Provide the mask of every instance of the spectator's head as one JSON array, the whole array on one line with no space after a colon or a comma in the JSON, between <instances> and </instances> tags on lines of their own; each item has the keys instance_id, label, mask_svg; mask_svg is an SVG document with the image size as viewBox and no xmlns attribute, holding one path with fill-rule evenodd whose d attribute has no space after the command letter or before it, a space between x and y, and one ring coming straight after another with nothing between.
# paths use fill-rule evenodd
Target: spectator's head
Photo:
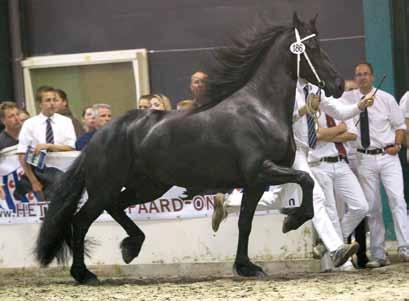
<instances>
[{"instance_id":1,"label":"spectator's head","mask_svg":"<svg viewBox=\"0 0 409 301\"><path fill-rule=\"evenodd\" d=\"M0 118L1 122L3 122L6 131L11 133L15 133L20 131L22 123L19 118L18 116L19 112L18 108L14 102L7 101L0 103Z\"/></svg>"},{"instance_id":2,"label":"spectator's head","mask_svg":"<svg viewBox=\"0 0 409 301\"><path fill-rule=\"evenodd\" d=\"M95 129L96 127L96 113L92 106L87 106L89 107L85 107L82 113L82 120L84 127L87 132Z\"/></svg>"},{"instance_id":3,"label":"spectator's head","mask_svg":"<svg viewBox=\"0 0 409 301\"><path fill-rule=\"evenodd\" d=\"M151 108L151 105L150 100L152 97L152 95L148 94L141 96L138 101L138 108L142 110Z\"/></svg>"},{"instance_id":4,"label":"spectator's head","mask_svg":"<svg viewBox=\"0 0 409 301\"><path fill-rule=\"evenodd\" d=\"M29 117L30 119L30 115L26 109L19 109L19 111L18 116L21 122L22 123L24 123Z\"/></svg>"},{"instance_id":5,"label":"spectator's head","mask_svg":"<svg viewBox=\"0 0 409 301\"><path fill-rule=\"evenodd\" d=\"M194 100L198 100L201 96L203 96L206 90L207 86L208 75L205 73L201 71L196 71L191 77L191 81L190 88Z\"/></svg>"},{"instance_id":6,"label":"spectator's head","mask_svg":"<svg viewBox=\"0 0 409 301\"><path fill-rule=\"evenodd\" d=\"M111 106L107 104L96 104L91 107L95 110L95 125L97 129L99 129L103 127L106 124L111 121L112 117Z\"/></svg>"},{"instance_id":7,"label":"spectator's head","mask_svg":"<svg viewBox=\"0 0 409 301\"><path fill-rule=\"evenodd\" d=\"M56 110L56 106L55 104L56 100L55 89L49 86L43 86L39 88L38 88L36 92L36 100L39 105L42 114L48 117L52 116L55 112Z\"/></svg>"},{"instance_id":8,"label":"spectator's head","mask_svg":"<svg viewBox=\"0 0 409 301\"><path fill-rule=\"evenodd\" d=\"M172 109L171 104L169 98L162 94L153 94L150 100L151 107L149 108L156 110L164 110L168 111Z\"/></svg>"},{"instance_id":9,"label":"spectator's head","mask_svg":"<svg viewBox=\"0 0 409 301\"><path fill-rule=\"evenodd\" d=\"M195 102L192 100L182 100L177 103L177 110L181 111L185 110L189 110L194 108L195 106Z\"/></svg>"},{"instance_id":10,"label":"spectator's head","mask_svg":"<svg viewBox=\"0 0 409 301\"><path fill-rule=\"evenodd\" d=\"M67 95L64 90L59 89L55 89L56 99L55 105L57 113L66 111L68 109L69 105Z\"/></svg>"},{"instance_id":11,"label":"spectator's head","mask_svg":"<svg viewBox=\"0 0 409 301\"><path fill-rule=\"evenodd\" d=\"M373 72L373 68L371 64L366 62L362 63L360 63L355 66L355 81L358 87L362 92L367 93L372 89L373 85L374 76Z\"/></svg>"}]
</instances>

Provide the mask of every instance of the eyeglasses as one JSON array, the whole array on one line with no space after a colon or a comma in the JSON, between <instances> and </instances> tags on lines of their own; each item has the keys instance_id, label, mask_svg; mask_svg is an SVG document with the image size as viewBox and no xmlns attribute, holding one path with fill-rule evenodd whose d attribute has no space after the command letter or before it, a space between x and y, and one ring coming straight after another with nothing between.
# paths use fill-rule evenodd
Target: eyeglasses
<instances>
[{"instance_id":1,"label":"eyeglasses","mask_svg":"<svg viewBox=\"0 0 409 301\"><path fill-rule=\"evenodd\" d=\"M357 73L356 72L355 77L364 77L372 75L372 74L368 72L363 72L365 73Z\"/></svg>"}]
</instances>

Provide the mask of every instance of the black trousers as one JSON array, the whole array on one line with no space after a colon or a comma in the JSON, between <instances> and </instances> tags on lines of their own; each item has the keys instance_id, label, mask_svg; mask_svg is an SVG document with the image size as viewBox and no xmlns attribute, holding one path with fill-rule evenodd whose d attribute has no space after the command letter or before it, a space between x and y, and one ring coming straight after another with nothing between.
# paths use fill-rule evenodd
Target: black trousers
<instances>
[{"instance_id":1,"label":"black trousers","mask_svg":"<svg viewBox=\"0 0 409 301\"><path fill-rule=\"evenodd\" d=\"M359 244L359 248L356 255L357 255L357 263L358 267L363 268L365 268L366 264L369 260L366 254L367 250L366 242L367 218L364 218L354 231L355 238L356 240ZM351 235L348 240L349 244L351 241Z\"/></svg>"}]
</instances>

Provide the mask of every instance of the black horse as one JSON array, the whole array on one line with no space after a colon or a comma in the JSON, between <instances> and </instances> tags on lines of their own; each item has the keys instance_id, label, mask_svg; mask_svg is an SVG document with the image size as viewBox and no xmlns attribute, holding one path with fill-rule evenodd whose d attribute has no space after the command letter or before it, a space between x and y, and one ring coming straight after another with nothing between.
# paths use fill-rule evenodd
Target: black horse
<instances>
[{"instance_id":1,"label":"black horse","mask_svg":"<svg viewBox=\"0 0 409 301\"><path fill-rule=\"evenodd\" d=\"M244 187L244 192L239 219L239 237L234 269L240 276L257 276L265 274L261 268L251 262L248 256L248 242L252 221L257 204L266 186L292 182L300 184L303 190L302 205L287 212L283 227L284 232L296 229L313 216L312 194L313 182L308 174L291 168L295 155L295 146L292 129L292 118L297 77L296 57L288 50L295 39L294 28L298 29L302 38L316 32L315 19L307 23L301 22L295 14L292 26L276 26L264 24L234 40L230 48L221 50L217 56L219 64L211 78L208 88L207 103L190 112L139 111L135 110L128 112L97 132L91 142L52 189L49 208L41 228L36 247L37 260L43 265L47 265L55 258L62 260L66 259L66 245L72 251L73 259L71 274L79 283L98 283L97 277L86 268L84 261L84 238L91 224L105 210L124 228L129 236L122 241L121 246L124 261L128 263L138 255L145 238L144 234L125 213L124 209L131 204L148 202L163 195L171 186L176 185L195 190L206 190L223 191L235 187ZM309 56L319 75L325 82L324 89L327 95L340 96L344 90L343 81L320 46L318 37L305 42ZM315 84L319 84L306 61L301 59L300 76ZM77 213L77 205L84 188L88 191L89 199Z\"/></svg>"}]
</instances>

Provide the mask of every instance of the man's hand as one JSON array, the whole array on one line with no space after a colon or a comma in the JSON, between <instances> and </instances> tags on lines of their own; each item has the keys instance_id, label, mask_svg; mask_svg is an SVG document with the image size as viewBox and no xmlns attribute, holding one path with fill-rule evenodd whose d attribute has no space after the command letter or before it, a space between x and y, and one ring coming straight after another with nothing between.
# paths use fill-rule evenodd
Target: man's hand
<instances>
[{"instance_id":1,"label":"man's hand","mask_svg":"<svg viewBox=\"0 0 409 301\"><path fill-rule=\"evenodd\" d=\"M354 90L352 89L357 89L358 87L358 86L354 80L345 80L345 86L344 90L347 91Z\"/></svg>"},{"instance_id":2,"label":"man's hand","mask_svg":"<svg viewBox=\"0 0 409 301\"><path fill-rule=\"evenodd\" d=\"M375 96L367 96L358 103L358 106L361 111L365 110L364 109L373 105L375 98Z\"/></svg>"},{"instance_id":3,"label":"man's hand","mask_svg":"<svg viewBox=\"0 0 409 301\"><path fill-rule=\"evenodd\" d=\"M309 98L308 101L310 101L311 107L314 111L314 112L318 111L320 104L320 97L317 95L313 95L313 94L308 97Z\"/></svg>"},{"instance_id":4,"label":"man's hand","mask_svg":"<svg viewBox=\"0 0 409 301\"><path fill-rule=\"evenodd\" d=\"M47 151L49 147L50 144L37 144L34 149L34 154L37 155L38 155L41 150L45 150Z\"/></svg>"},{"instance_id":5,"label":"man's hand","mask_svg":"<svg viewBox=\"0 0 409 301\"><path fill-rule=\"evenodd\" d=\"M399 152L401 148L401 146L397 145L393 146L392 146L385 149L385 152L390 155L394 156L399 153Z\"/></svg>"},{"instance_id":6,"label":"man's hand","mask_svg":"<svg viewBox=\"0 0 409 301\"><path fill-rule=\"evenodd\" d=\"M348 128L345 122L342 122L337 125L338 129L339 127L340 133L340 134L345 132L349 129Z\"/></svg>"}]
</instances>

